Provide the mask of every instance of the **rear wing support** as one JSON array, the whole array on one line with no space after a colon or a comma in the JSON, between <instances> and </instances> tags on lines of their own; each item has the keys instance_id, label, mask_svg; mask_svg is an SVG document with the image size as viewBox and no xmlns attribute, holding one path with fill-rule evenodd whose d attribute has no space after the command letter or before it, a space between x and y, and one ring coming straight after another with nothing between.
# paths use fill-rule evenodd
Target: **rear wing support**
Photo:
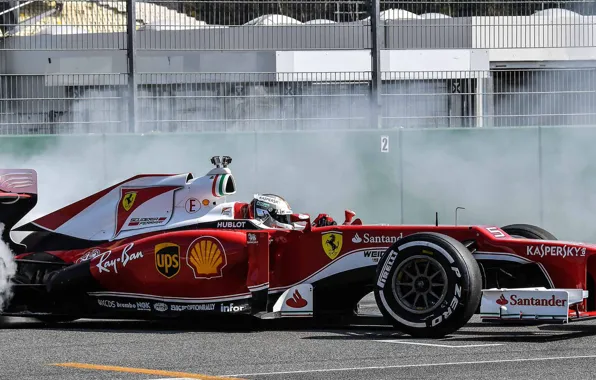
<instances>
[{"instance_id":1,"label":"rear wing support","mask_svg":"<svg viewBox=\"0 0 596 380\"><path fill-rule=\"evenodd\" d=\"M30 211L34 208L37 202L37 174L35 170L29 169L0 169L0 229L2 229L1 238L9 247L15 253L22 253L26 248L26 246L15 243L10 236L11 229Z\"/></svg>"}]
</instances>

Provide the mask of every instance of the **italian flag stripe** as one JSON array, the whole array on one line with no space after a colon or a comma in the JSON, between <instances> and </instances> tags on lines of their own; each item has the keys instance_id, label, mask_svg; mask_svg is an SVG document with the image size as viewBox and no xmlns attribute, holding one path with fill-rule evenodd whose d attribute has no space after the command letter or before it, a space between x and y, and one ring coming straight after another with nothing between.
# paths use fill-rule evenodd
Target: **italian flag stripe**
<instances>
[{"instance_id":1,"label":"italian flag stripe","mask_svg":"<svg viewBox=\"0 0 596 380\"><path fill-rule=\"evenodd\" d=\"M224 195L224 183L228 176L229 175L225 174L223 175L216 175L213 181L212 188L212 194L217 197L220 197Z\"/></svg>"},{"instance_id":2,"label":"italian flag stripe","mask_svg":"<svg viewBox=\"0 0 596 380\"><path fill-rule=\"evenodd\" d=\"M224 175L220 177L220 180L218 188L219 188L219 195L222 196L224 195L224 184L226 178L227 180L227 175Z\"/></svg>"},{"instance_id":3,"label":"italian flag stripe","mask_svg":"<svg viewBox=\"0 0 596 380\"><path fill-rule=\"evenodd\" d=\"M219 175L216 175L213 181L212 186L212 192L213 196L217 196L215 190L216 192L216 184L219 177Z\"/></svg>"}]
</instances>

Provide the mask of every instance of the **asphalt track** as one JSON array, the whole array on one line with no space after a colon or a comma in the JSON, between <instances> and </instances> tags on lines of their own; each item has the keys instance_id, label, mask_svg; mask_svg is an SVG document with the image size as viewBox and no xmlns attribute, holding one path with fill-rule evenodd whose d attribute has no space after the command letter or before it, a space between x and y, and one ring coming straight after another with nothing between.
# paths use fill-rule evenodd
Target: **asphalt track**
<instances>
[{"instance_id":1,"label":"asphalt track","mask_svg":"<svg viewBox=\"0 0 596 380\"><path fill-rule=\"evenodd\" d=\"M403 336L386 326L355 326L351 328L314 328L305 324L276 326L255 330L218 326L180 326L169 323L129 321L96 321L84 320L56 325L48 325L21 319L10 319L0 330L0 380L27 379L70 380L113 379L134 380L194 378L212 380L219 377L274 380L285 379L533 379L592 378L596 370L596 320L559 325L517 326L496 326L483 324L475 317L466 327L449 337L441 340L422 340ZM374 300L368 297L363 303L365 313L374 312Z\"/></svg>"}]
</instances>

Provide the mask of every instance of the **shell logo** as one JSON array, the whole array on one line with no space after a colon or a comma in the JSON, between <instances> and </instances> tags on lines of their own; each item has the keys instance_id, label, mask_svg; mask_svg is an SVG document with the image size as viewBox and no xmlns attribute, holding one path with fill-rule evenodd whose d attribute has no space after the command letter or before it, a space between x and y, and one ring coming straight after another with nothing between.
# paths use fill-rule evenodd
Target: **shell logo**
<instances>
[{"instance_id":1,"label":"shell logo","mask_svg":"<svg viewBox=\"0 0 596 380\"><path fill-rule=\"evenodd\" d=\"M219 240L213 237L207 236L205 237L200 237L191 243L188 250L186 260L187 265L191 268L196 279L205 279L218 278L223 276L222 270L227 264L227 258L223 246Z\"/></svg>"}]
</instances>

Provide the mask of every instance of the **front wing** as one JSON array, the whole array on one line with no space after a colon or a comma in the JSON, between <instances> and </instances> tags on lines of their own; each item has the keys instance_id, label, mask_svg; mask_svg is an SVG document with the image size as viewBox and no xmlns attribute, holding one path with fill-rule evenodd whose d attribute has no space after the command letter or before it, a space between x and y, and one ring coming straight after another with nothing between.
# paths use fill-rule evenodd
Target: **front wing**
<instances>
[{"instance_id":1,"label":"front wing","mask_svg":"<svg viewBox=\"0 0 596 380\"><path fill-rule=\"evenodd\" d=\"M548 289L542 287L538 288L503 288L499 289L495 288L483 290L480 309L480 318L484 321L496 321L550 322L557 322L566 323L571 320L588 318L596 316L596 313L580 312L578 307L588 298L588 291L580 289Z\"/></svg>"}]
</instances>

